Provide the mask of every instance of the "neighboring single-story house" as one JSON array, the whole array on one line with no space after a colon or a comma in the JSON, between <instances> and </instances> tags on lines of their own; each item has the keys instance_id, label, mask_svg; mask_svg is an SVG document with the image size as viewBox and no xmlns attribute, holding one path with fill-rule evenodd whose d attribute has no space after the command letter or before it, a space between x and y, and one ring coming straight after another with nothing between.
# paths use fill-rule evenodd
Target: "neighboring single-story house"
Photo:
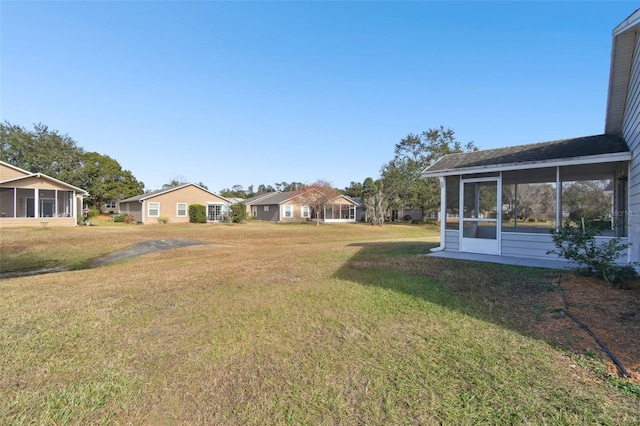
<instances>
[{"instance_id":1,"label":"neighboring single-story house","mask_svg":"<svg viewBox=\"0 0 640 426\"><path fill-rule=\"evenodd\" d=\"M305 204L305 192L299 191L293 191L283 192L278 191L258 195L243 201L247 207L247 214L257 220L265 221L286 222L297 222L310 220L311 221L316 219L316 215L311 206ZM323 210L319 215L319 220L326 223L333 222L356 222L356 209L357 203L347 196L339 195L330 200L323 206Z\"/></svg>"},{"instance_id":2,"label":"neighboring single-story house","mask_svg":"<svg viewBox=\"0 0 640 426\"><path fill-rule=\"evenodd\" d=\"M41 173L32 173L4 162L0 161L0 228L34 226L77 226L78 216L82 216L83 198L89 195L86 191Z\"/></svg>"},{"instance_id":3,"label":"neighboring single-story house","mask_svg":"<svg viewBox=\"0 0 640 426\"><path fill-rule=\"evenodd\" d=\"M547 251L554 248L550 232L568 218L578 221L583 217L599 225L602 231L601 242L617 236L633 243L622 262L640 261L640 36L640 8L614 30L605 132L599 135L464 153L446 155L422 172L423 177L438 177L441 184L441 218L448 218L441 221L441 244L437 249L455 253L467 252L526 258L549 258Z\"/></svg>"},{"instance_id":4,"label":"neighboring single-story house","mask_svg":"<svg viewBox=\"0 0 640 426\"><path fill-rule=\"evenodd\" d=\"M100 208L100 213L105 214L116 214L120 213L119 206L119 202L116 200L109 200L102 204Z\"/></svg>"},{"instance_id":5,"label":"neighboring single-story house","mask_svg":"<svg viewBox=\"0 0 640 426\"><path fill-rule=\"evenodd\" d=\"M224 216L232 202L227 199L211 192L193 183L183 185L163 189L120 200L119 204L120 214L132 215L136 221L146 224L160 223L160 218L167 218L169 223L186 223L190 221L189 212L189 206L193 204L201 204L206 206L208 222L224 221Z\"/></svg>"}]
</instances>

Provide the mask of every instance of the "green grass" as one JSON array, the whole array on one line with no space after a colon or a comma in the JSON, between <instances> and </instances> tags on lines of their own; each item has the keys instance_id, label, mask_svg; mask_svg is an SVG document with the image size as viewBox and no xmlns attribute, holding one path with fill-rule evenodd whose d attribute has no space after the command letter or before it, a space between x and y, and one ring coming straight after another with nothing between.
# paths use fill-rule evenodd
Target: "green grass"
<instances>
[{"instance_id":1,"label":"green grass","mask_svg":"<svg viewBox=\"0 0 640 426\"><path fill-rule=\"evenodd\" d=\"M524 303L550 291L548 271L427 258L423 255L437 243L437 230L432 227L343 225L320 226L263 224L138 226L106 223L92 227L39 230L2 230L2 271L50 265L89 265L91 258L149 239L186 238L219 243L160 252L98 268L0 280L0 424L100 424L105 423L164 424L633 424L640 421L640 400L633 387L613 386L586 368L580 376L565 356L532 334L531 323L546 312ZM53 242L70 241L62 251Z\"/></svg>"}]
</instances>

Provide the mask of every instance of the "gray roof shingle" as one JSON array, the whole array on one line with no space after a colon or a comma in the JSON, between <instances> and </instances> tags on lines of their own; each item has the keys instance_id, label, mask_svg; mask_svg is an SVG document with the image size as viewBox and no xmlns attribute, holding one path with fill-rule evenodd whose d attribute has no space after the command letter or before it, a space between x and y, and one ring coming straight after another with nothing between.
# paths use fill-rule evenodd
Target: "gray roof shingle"
<instances>
[{"instance_id":1,"label":"gray roof shingle","mask_svg":"<svg viewBox=\"0 0 640 426\"><path fill-rule=\"evenodd\" d=\"M628 147L621 136L615 135L604 134L598 135L508 147L464 153L450 154L444 156L422 172L431 175L462 169L484 168L501 166L508 164L516 164L546 162L556 160L564 160L581 157L630 152Z\"/></svg>"}]
</instances>

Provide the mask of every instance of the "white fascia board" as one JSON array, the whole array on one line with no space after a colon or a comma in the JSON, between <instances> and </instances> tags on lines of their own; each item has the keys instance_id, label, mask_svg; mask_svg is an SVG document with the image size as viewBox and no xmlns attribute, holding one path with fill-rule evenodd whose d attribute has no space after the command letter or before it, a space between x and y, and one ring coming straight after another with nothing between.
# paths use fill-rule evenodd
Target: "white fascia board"
<instances>
[{"instance_id":1,"label":"white fascia board","mask_svg":"<svg viewBox=\"0 0 640 426\"><path fill-rule=\"evenodd\" d=\"M57 179L41 173L35 173L27 175L18 177L10 179L0 182L2 184L7 184L31 178L38 178L51 181L66 187L75 191L84 196L88 196L90 194L86 190L77 187Z\"/></svg>"},{"instance_id":2,"label":"white fascia board","mask_svg":"<svg viewBox=\"0 0 640 426\"><path fill-rule=\"evenodd\" d=\"M633 158L631 152L621 152L623 153L608 154L596 156L576 157L570 159L539 161L541 162L515 163L487 166L470 167L454 169L437 172L422 172L422 178L478 173L488 173L504 171L545 168L552 167L565 166L606 163L624 161L629 161Z\"/></svg>"},{"instance_id":3,"label":"white fascia board","mask_svg":"<svg viewBox=\"0 0 640 426\"><path fill-rule=\"evenodd\" d=\"M613 36L616 36L624 32L637 25L640 25L640 9L638 9L634 12L616 27L613 31Z\"/></svg>"}]
</instances>

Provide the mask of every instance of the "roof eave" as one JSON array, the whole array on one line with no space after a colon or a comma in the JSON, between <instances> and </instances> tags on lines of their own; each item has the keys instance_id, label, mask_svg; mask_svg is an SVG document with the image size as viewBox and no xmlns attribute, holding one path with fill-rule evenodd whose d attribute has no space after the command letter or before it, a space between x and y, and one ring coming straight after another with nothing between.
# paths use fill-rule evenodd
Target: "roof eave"
<instances>
[{"instance_id":1,"label":"roof eave","mask_svg":"<svg viewBox=\"0 0 640 426\"><path fill-rule=\"evenodd\" d=\"M632 153L628 151L623 152L593 156L583 156L570 158L518 163L499 164L486 166L465 167L453 169L429 172L425 170L422 174L423 179L424 178L479 173L492 173L496 172L529 169L533 169L564 166L605 163L612 162L628 161L632 159Z\"/></svg>"},{"instance_id":2,"label":"roof eave","mask_svg":"<svg viewBox=\"0 0 640 426\"><path fill-rule=\"evenodd\" d=\"M638 9L627 18L613 30L613 36L611 54L610 74L607 100L605 124L605 133L610 134L620 134L622 131L622 123L626 101L627 89L631 74L631 68L632 58L634 54L635 40L635 33L640 27L640 9Z\"/></svg>"},{"instance_id":3,"label":"roof eave","mask_svg":"<svg viewBox=\"0 0 640 426\"><path fill-rule=\"evenodd\" d=\"M67 183L42 173L32 173L27 175L5 180L0 183L5 184L27 179L32 178L39 178L51 181L66 187L78 193L83 196L87 196L90 194L86 190Z\"/></svg>"}]
</instances>

